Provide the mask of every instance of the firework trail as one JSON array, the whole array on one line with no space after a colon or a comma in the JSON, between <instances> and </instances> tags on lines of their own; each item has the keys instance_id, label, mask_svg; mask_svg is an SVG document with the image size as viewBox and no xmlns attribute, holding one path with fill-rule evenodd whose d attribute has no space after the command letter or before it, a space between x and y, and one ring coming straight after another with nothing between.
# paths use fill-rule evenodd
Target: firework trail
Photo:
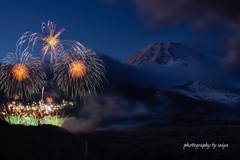
<instances>
[{"instance_id":1,"label":"firework trail","mask_svg":"<svg viewBox=\"0 0 240 160\"><path fill-rule=\"evenodd\" d=\"M93 93L96 95L96 88L100 88L101 91L103 89L102 82L102 77L107 81L104 74L105 70L104 64L102 60L98 57L96 53L91 51L92 50L87 50L83 52L75 52L75 50L71 50L64 52L56 61L55 66L53 70L54 75L53 80L57 82L58 86L64 92L68 98L69 94L71 99L76 100L79 95L81 101L85 97L87 92L90 94Z\"/></svg>"},{"instance_id":2,"label":"firework trail","mask_svg":"<svg viewBox=\"0 0 240 160\"><path fill-rule=\"evenodd\" d=\"M18 41L16 45L17 49L17 50L21 50L22 46L25 42L29 42L25 50L29 50L30 49L33 51L36 46L40 44L40 53L43 55L42 60L44 59L45 55L50 55L50 64L51 70L58 55L63 52L66 47L72 48L73 50L78 52L81 51L85 51L86 49L82 44L76 41L70 40L60 40L59 37L61 33L65 31L65 28L63 28L55 34L56 25L52 22L48 21L48 23L43 22L41 27L42 31L43 34L37 33L25 32L22 36ZM47 35L43 35L45 30L46 34Z\"/></svg>"},{"instance_id":3,"label":"firework trail","mask_svg":"<svg viewBox=\"0 0 240 160\"><path fill-rule=\"evenodd\" d=\"M1 64L0 69L1 74L0 77L0 87L4 90L5 96L8 100L11 99L15 99L17 94L18 99L26 100L28 101L33 99L32 95L38 93L40 88L44 85L44 80L46 76L41 65L41 61L40 58L36 57L32 57L32 55L27 52L19 52L11 53L11 52L7 54L7 55L3 60L3 64Z\"/></svg>"}]
</instances>

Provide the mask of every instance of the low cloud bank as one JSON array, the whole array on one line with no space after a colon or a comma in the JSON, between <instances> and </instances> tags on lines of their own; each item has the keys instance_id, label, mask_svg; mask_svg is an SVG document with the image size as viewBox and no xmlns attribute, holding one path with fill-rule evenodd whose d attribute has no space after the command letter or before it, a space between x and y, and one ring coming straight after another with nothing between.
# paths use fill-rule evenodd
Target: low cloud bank
<instances>
[{"instance_id":1,"label":"low cloud bank","mask_svg":"<svg viewBox=\"0 0 240 160\"><path fill-rule=\"evenodd\" d=\"M113 129L130 129L139 127L146 124L151 123L151 117L156 115L156 113L152 111L146 106L140 102L130 102L119 95L115 94L106 94L98 96L98 98L94 96L86 98L85 104L82 104L74 109L75 118L70 119L64 123L63 128L71 132L86 132L94 130Z\"/></svg>"}]
</instances>

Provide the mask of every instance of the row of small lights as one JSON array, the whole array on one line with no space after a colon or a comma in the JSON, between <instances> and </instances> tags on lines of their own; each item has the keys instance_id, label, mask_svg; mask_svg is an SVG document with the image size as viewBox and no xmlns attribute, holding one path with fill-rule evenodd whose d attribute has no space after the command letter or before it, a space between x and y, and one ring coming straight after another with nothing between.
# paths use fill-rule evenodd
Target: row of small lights
<instances>
[{"instance_id":1,"label":"row of small lights","mask_svg":"<svg viewBox=\"0 0 240 160\"><path fill-rule=\"evenodd\" d=\"M41 99L38 103L38 104L35 102L32 103L32 105L29 104L25 106L20 103L20 102L13 101L12 103L8 103L8 110L13 114L11 115L16 115L13 113L22 114L24 117L26 116L30 113L28 112L32 113L28 116L36 115L36 112L40 113L41 116L45 115L50 115L52 112L61 110L62 109L66 106L70 105L73 106L73 102L70 102L62 100L62 104L60 105L56 104L52 102L48 102L47 104L42 100ZM2 113L5 117L6 114L3 110ZM23 112L25 112L25 116L23 114Z\"/></svg>"}]
</instances>

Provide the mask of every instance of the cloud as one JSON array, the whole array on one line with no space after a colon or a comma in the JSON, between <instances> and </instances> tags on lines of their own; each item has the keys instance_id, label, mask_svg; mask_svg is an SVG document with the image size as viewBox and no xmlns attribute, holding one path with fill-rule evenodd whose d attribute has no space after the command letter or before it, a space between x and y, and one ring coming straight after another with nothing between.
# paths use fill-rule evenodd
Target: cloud
<instances>
[{"instance_id":1,"label":"cloud","mask_svg":"<svg viewBox=\"0 0 240 160\"><path fill-rule=\"evenodd\" d=\"M138 117L149 117L155 114L151 111L146 106L139 102L130 103L129 101L121 97L120 95L111 93L112 94L105 93L104 95L99 95L98 99L94 96L88 97L87 96L85 105L81 105L76 108L75 112L76 118L71 119L65 122L63 126L66 130L74 133L81 132L88 132L93 130L112 129L126 129L135 128L145 124L150 123L150 118L147 120L141 120L135 118Z\"/></svg>"},{"instance_id":2,"label":"cloud","mask_svg":"<svg viewBox=\"0 0 240 160\"><path fill-rule=\"evenodd\" d=\"M157 27L165 25L173 25L187 19L193 19L198 25L195 26L201 28L209 24L217 23L217 21L223 20L235 23L239 23L239 16L240 12L238 8L240 2L235 0L231 0L227 1L223 0L215 1L217 0L129 0L136 8L137 13L139 17L144 20L146 26L151 27ZM101 0L103 1L108 3L109 5L121 0Z\"/></svg>"}]
</instances>

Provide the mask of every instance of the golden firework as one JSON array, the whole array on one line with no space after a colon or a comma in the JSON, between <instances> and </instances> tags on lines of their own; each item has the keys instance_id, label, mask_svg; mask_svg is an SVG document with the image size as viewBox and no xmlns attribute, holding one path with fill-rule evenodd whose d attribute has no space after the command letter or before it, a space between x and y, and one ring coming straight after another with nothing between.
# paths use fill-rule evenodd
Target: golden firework
<instances>
[{"instance_id":1,"label":"golden firework","mask_svg":"<svg viewBox=\"0 0 240 160\"><path fill-rule=\"evenodd\" d=\"M48 50L50 46L53 51L57 50L56 49L56 47L60 42L59 36L65 29L63 28L56 34L54 36L55 26L53 30L53 28L51 29L50 30L50 35L47 36L42 38L42 39L44 42L44 47L42 49L44 53L45 51L45 54Z\"/></svg>"},{"instance_id":2,"label":"golden firework","mask_svg":"<svg viewBox=\"0 0 240 160\"><path fill-rule=\"evenodd\" d=\"M22 63L17 63L17 64L13 66L12 71L13 76L16 80L21 82L23 80L29 75L29 70L27 66Z\"/></svg>"},{"instance_id":3,"label":"golden firework","mask_svg":"<svg viewBox=\"0 0 240 160\"><path fill-rule=\"evenodd\" d=\"M58 44L60 40L56 38L58 37L51 35L49 36L44 38L43 40L45 41L46 45L51 46L53 48Z\"/></svg>"},{"instance_id":4,"label":"golden firework","mask_svg":"<svg viewBox=\"0 0 240 160\"><path fill-rule=\"evenodd\" d=\"M86 67L84 63L82 63L84 62L80 60L76 60L72 62L69 66L69 72L73 79L74 78L79 78L80 76L80 78L84 76L86 73Z\"/></svg>"}]
</instances>

